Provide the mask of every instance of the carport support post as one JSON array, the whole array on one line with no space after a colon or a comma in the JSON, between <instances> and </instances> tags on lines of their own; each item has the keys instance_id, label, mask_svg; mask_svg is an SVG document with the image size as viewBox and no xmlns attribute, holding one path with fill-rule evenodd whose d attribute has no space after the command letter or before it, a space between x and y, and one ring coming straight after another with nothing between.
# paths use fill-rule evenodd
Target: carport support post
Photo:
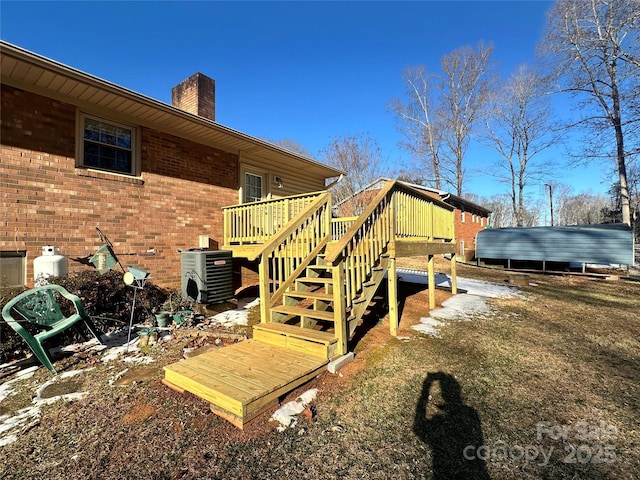
<instances>
[{"instance_id":1,"label":"carport support post","mask_svg":"<svg viewBox=\"0 0 640 480\"><path fill-rule=\"evenodd\" d=\"M391 336L396 336L399 323L398 312L398 292L397 290L398 286L396 268L396 257L389 257L389 266L387 274L388 278L388 288L389 310L390 332Z\"/></svg>"},{"instance_id":2,"label":"carport support post","mask_svg":"<svg viewBox=\"0 0 640 480\"><path fill-rule=\"evenodd\" d=\"M434 309L436 305L435 300L435 280L434 259L434 255L429 253L428 258L428 287L429 307L430 311Z\"/></svg>"},{"instance_id":3,"label":"carport support post","mask_svg":"<svg viewBox=\"0 0 640 480\"><path fill-rule=\"evenodd\" d=\"M453 295L457 294L457 282L456 261L456 257L455 253L453 253L451 259L451 291Z\"/></svg>"}]
</instances>

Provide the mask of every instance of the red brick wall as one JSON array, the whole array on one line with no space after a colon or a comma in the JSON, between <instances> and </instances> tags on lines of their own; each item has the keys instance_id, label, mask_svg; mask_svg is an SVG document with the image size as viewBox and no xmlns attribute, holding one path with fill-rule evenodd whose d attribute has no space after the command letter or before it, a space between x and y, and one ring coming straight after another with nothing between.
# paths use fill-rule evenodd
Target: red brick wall
<instances>
[{"instance_id":1,"label":"red brick wall","mask_svg":"<svg viewBox=\"0 0 640 480\"><path fill-rule=\"evenodd\" d=\"M464 256L467 261L472 260L475 256L475 251L476 247L475 243L475 239L478 232L486 228L488 221L488 217L481 217L478 215L475 216L475 222L473 221L474 217L471 212L465 212L465 218L463 223L462 218L462 214L461 210L457 209L455 211L455 229L457 245L457 253ZM464 241L464 252L461 251L461 241Z\"/></svg>"},{"instance_id":2,"label":"red brick wall","mask_svg":"<svg viewBox=\"0 0 640 480\"><path fill-rule=\"evenodd\" d=\"M75 166L76 107L4 85L1 92L0 203L0 250L27 250L27 284L33 283L33 259L40 254L42 245L58 245L61 253L70 257L82 257L93 253L101 244L95 231L98 226L111 240L124 265L133 265L149 270L154 283L168 287L180 287L180 257L176 249L198 247L198 235L205 235L222 244L223 227L221 207L237 203L239 156L146 128L141 128L141 179L93 172ZM69 271L86 268L77 262L69 261ZM155 255L142 255L149 249L155 249Z\"/></svg>"}]
</instances>

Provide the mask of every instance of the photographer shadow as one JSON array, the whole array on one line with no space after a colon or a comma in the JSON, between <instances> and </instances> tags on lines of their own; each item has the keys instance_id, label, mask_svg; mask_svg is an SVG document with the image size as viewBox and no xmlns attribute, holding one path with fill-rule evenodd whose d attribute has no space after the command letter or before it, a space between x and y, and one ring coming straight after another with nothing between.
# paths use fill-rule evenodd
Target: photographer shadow
<instances>
[{"instance_id":1,"label":"photographer shadow","mask_svg":"<svg viewBox=\"0 0 640 480\"><path fill-rule=\"evenodd\" d=\"M484 461L478 451L484 442L480 419L476 411L463 403L461 396L461 387L454 377L442 372L428 374L424 382L422 392L417 405L413 429L414 433L431 448L433 477L436 480L491 480Z\"/></svg>"}]
</instances>

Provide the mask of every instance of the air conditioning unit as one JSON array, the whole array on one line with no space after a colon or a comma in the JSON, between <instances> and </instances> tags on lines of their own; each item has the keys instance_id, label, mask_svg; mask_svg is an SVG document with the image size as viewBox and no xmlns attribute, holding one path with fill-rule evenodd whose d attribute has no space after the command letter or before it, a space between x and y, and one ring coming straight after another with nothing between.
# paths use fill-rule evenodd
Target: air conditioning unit
<instances>
[{"instance_id":1,"label":"air conditioning unit","mask_svg":"<svg viewBox=\"0 0 640 480\"><path fill-rule=\"evenodd\" d=\"M224 250L202 250L194 249L181 252L181 264L182 292L184 296L195 302L204 304L219 303L223 302L234 297L232 259L232 252Z\"/></svg>"}]
</instances>

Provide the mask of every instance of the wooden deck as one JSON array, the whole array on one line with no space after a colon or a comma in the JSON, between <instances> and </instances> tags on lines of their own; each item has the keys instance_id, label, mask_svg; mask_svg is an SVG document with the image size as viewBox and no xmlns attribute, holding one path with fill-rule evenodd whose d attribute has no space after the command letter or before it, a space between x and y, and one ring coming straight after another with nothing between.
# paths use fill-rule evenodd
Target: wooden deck
<instances>
[{"instance_id":1,"label":"wooden deck","mask_svg":"<svg viewBox=\"0 0 640 480\"><path fill-rule=\"evenodd\" d=\"M254 326L253 339L191 358L166 367L164 383L179 391L188 391L209 402L213 411L241 428L276 402L279 398L322 372L329 361L347 353L349 341L363 317L371 300L388 272L390 334L397 335L398 311L396 257L426 254L428 262L429 308L435 308L434 255L455 252L454 211L452 207L421 192L389 180L369 203L360 216L334 220L330 193L325 191L228 207L224 208L224 249L232 250L234 255L258 260L261 323ZM455 273L455 254L451 259L452 293L456 292Z\"/></svg>"},{"instance_id":2,"label":"wooden deck","mask_svg":"<svg viewBox=\"0 0 640 480\"><path fill-rule=\"evenodd\" d=\"M164 383L178 391L187 391L211 403L211 410L241 429L261 413L278 402L279 397L287 393L323 372L328 362L327 358L318 357L253 340L248 340L230 346L198 355L164 367L165 374Z\"/></svg>"}]
</instances>

